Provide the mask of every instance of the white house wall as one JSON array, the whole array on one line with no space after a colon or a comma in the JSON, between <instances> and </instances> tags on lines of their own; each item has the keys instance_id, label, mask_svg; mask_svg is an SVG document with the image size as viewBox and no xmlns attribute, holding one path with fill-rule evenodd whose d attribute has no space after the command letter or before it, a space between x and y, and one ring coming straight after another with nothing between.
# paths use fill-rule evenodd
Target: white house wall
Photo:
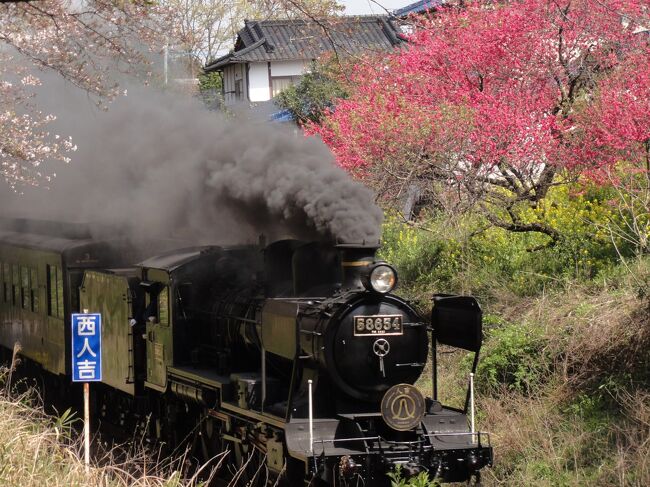
<instances>
[{"instance_id":1,"label":"white house wall","mask_svg":"<svg viewBox=\"0 0 650 487\"><path fill-rule=\"evenodd\" d=\"M249 80L249 100L252 102L258 102L270 100L269 78L268 71L268 65L265 61L264 63L250 63L248 72Z\"/></svg>"},{"instance_id":2,"label":"white house wall","mask_svg":"<svg viewBox=\"0 0 650 487\"><path fill-rule=\"evenodd\" d=\"M305 61L275 61L271 62L271 76L275 77L284 76L297 76L303 74L309 70L309 61L303 60Z\"/></svg>"},{"instance_id":3,"label":"white house wall","mask_svg":"<svg viewBox=\"0 0 650 487\"><path fill-rule=\"evenodd\" d=\"M261 62L257 63L249 63L248 76L249 102L260 102L267 101L271 99L269 72L269 66L267 62ZM289 76L300 76L309 70L309 61L273 61L270 65L271 77Z\"/></svg>"}]
</instances>

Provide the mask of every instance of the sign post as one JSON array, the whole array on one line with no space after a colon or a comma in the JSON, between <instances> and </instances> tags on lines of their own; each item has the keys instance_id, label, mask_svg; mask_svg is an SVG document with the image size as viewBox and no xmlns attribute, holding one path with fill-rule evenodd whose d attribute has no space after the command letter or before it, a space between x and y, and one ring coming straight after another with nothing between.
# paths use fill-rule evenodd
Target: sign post
<instances>
[{"instance_id":1,"label":"sign post","mask_svg":"<svg viewBox=\"0 0 650 487\"><path fill-rule=\"evenodd\" d=\"M84 457L86 472L89 473L90 445L89 382L102 381L101 344L101 314L95 313L91 314L86 310L82 313L72 313L72 378L73 382L83 382L84 416Z\"/></svg>"}]
</instances>

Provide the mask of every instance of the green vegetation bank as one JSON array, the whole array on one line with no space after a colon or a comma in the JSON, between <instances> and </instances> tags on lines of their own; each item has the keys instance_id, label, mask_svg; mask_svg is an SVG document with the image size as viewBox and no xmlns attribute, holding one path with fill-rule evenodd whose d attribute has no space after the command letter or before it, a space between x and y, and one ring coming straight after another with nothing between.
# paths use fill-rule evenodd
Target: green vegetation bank
<instances>
[{"instance_id":1,"label":"green vegetation bank","mask_svg":"<svg viewBox=\"0 0 650 487\"><path fill-rule=\"evenodd\" d=\"M383 257L396 264L400 277L400 291L426 309L433 292L450 292L475 295L483 305L485 342L476 378L479 429L491 432L495 451L495 467L484 475L484 485L529 486L650 486L650 261L644 246L648 213L624 205L630 194L599 188L566 185L555 188L543 204L526 216L531 221L543 221L555 227L561 236L552 246L548 236L537 233L513 233L493 226L479 214L451 215L445 212L423 214L416 221L406 222L395 213L385 222ZM442 354L441 400L462 404L470 363L468 356L459 352ZM419 385L428 392L431 383L423 380ZM429 485L421 479L405 485Z\"/></svg>"}]
</instances>

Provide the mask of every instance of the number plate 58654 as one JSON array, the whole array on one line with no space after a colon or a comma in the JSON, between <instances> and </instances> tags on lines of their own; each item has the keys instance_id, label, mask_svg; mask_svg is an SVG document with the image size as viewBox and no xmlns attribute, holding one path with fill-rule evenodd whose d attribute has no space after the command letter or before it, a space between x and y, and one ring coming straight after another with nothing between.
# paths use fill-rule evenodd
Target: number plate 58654
<instances>
[{"instance_id":1,"label":"number plate 58654","mask_svg":"<svg viewBox=\"0 0 650 487\"><path fill-rule=\"evenodd\" d=\"M358 315L353 317L354 329L354 336L395 335L403 335L402 315L372 315L368 316L364 315Z\"/></svg>"}]
</instances>

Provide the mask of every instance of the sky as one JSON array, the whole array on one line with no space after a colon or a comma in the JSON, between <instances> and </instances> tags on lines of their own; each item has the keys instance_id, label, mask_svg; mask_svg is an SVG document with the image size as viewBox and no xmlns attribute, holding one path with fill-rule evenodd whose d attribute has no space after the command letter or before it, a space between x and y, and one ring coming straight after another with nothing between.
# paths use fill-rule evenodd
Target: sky
<instances>
[{"instance_id":1,"label":"sky","mask_svg":"<svg viewBox=\"0 0 650 487\"><path fill-rule=\"evenodd\" d=\"M345 13L348 15L380 14L386 13L385 9L390 11L409 5L417 0L338 0L338 3L343 4L346 8Z\"/></svg>"}]
</instances>

